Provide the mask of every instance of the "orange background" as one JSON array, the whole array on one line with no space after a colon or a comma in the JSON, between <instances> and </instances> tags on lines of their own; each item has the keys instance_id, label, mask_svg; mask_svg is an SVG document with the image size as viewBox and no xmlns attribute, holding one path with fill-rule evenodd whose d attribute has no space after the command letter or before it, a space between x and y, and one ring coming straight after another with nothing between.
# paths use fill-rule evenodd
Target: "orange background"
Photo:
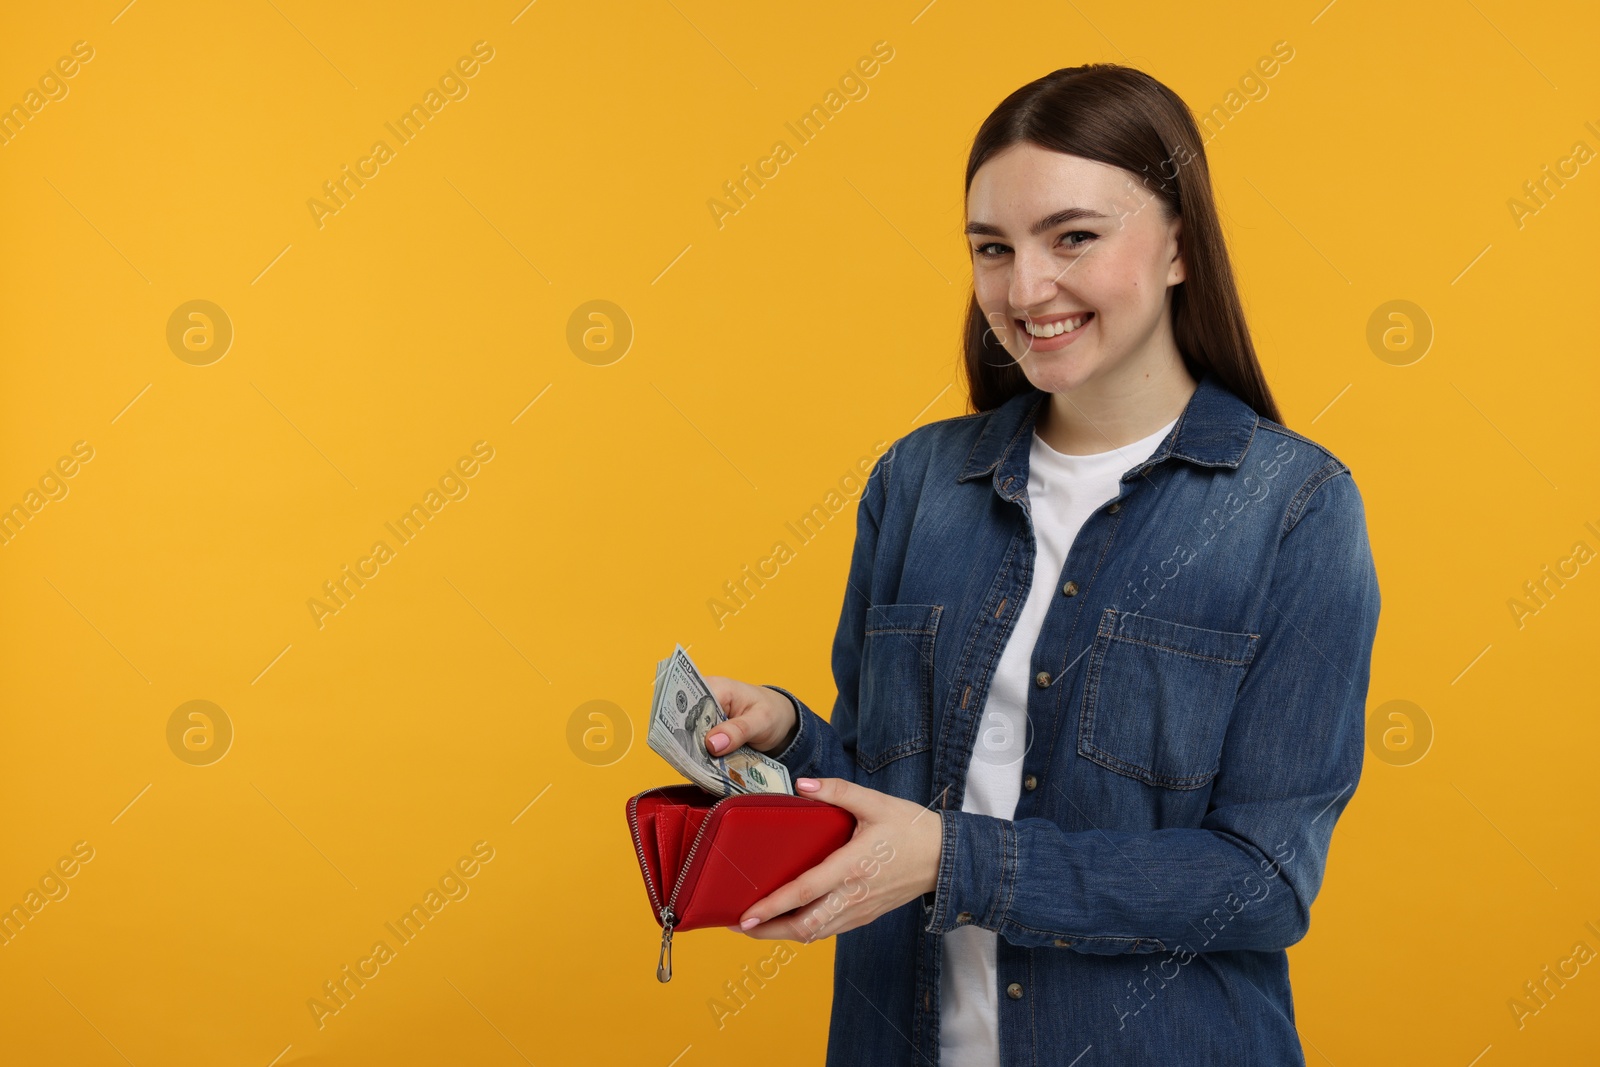
<instances>
[{"instance_id":1,"label":"orange background","mask_svg":"<svg viewBox=\"0 0 1600 1067\"><path fill-rule=\"evenodd\" d=\"M655 663L681 641L705 672L789 686L826 714L834 698L827 659L854 532L854 497L804 546L787 531L882 441L966 410L956 345L970 279L960 185L972 132L1004 94L1057 67L1108 59L1146 68L1215 122L1207 151L1257 343L1288 422L1346 460L1365 496L1385 603L1371 682L1369 764L1337 837L1310 935L1289 953L1309 1063L1549 1064L1593 1056L1600 978L1586 964L1519 1022L1510 1001L1600 935L1593 781L1600 485L1593 456L1595 240L1600 101L1588 5L1246 3L1221 11L1111 4L811 4L783 9L729 3L316 5L294 0L228 5L114 0L29 6L0 34L0 105L39 103L1 144L0 506L39 504L0 548L3 603L0 906L56 892L0 950L0 1060L92 1064L819 1063L825 1046L833 942L795 947L776 977L720 1024L711 1001L779 947L714 929L681 936L670 985L654 980L658 941L622 816L626 796L677 778L642 742ZM307 1006L433 889L440 911L335 1014ZM893 54L809 144L787 130L881 41ZM709 603L783 539L796 553L745 605L719 619ZM387 131L481 41L493 55L448 89L409 144ZM793 155L721 225L709 203L783 139ZM383 138L394 151L334 213L307 207ZM349 564L370 576L334 613L307 607ZM408 544L385 528L436 489L438 511ZM1535 213L1509 206L1548 166L1568 169ZM1546 565L1567 568L1531 615L1510 607ZM1268 80L1249 76L1280 40L1294 53ZM46 77L80 40L93 54L57 83ZM381 539L393 558L361 564Z\"/></svg>"}]
</instances>

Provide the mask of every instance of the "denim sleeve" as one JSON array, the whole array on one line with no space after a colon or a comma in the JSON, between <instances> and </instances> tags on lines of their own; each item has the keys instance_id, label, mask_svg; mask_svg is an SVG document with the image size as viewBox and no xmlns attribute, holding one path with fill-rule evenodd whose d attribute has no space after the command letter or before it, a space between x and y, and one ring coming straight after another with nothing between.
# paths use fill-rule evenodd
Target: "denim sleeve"
<instances>
[{"instance_id":1,"label":"denim sleeve","mask_svg":"<svg viewBox=\"0 0 1600 1067\"><path fill-rule=\"evenodd\" d=\"M1236 697L1206 815L1199 826L1142 831L1064 831L1052 820L1034 817L1012 821L961 811L943 811L943 840L935 899L926 930L939 934L954 927L958 913L1022 947L1052 946L1099 954L1166 951L1281 950L1301 939L1309 929L1309 910L1322 882L1333 828L1357 784L1363 763L1364 713L1380 600L1361 496L1347 468L1332 459L1305 481L1284 516L1278 556L1262 597L1262 636Z\"/></svg>"},{"instance_id":2,"label":"denim sleeve","mask_svg":"<svg viewBox=\"0 0 1600 1067\"><path fill-rule=\"evenodd\" d=\"M773 757L786 766L792 777L835 777L857 782L856 746L859 684L866 614L872 586L872 571L895 448L891 448L878 459L866 481L857 509L857 531L838 625L832 648L832 669L838 693L829 721L823 719L791 692L774 684L766 686L789 696L799 715L799 731L782 753Z\"/></svg>"}]
</instances>

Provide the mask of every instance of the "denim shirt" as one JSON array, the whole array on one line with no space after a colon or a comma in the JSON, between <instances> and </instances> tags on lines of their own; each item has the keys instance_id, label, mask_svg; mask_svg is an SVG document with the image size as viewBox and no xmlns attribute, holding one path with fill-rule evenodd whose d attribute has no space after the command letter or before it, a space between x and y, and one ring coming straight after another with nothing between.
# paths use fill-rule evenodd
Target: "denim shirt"
<instances>
[{"instance_id":1,"label":"denim shirt","mask_svg":"<svg viewBox=\"0 0 1600 1067\"><path fill-rule=\"evenodd\" d=\"M1027 491L1031 433L1049 395L1032 388L991 411L924 424L898 440L874 465L857 506L857 534L831 659L838 695L827 721L782 686L799 711L799 731L778 758L794 776L836 777L926 805L941 817L942 849L935 890L837 937L827 1064L937 1064L942 933L968 923L997 933L1000 1064L1302 1065L1285 949L1306 935L1336 822L1356 787L1363 762L1364 708L1380 601L1361 497L1348 468L1318 443L1260 416L1207 372L1156 452L1121 476L1118 495L1091 513L1074 540L1031 655L1021 794L1012 820L961 811L964 785L993 671L1031 585L1036 543Z\"/></svg>"}]
</instances>

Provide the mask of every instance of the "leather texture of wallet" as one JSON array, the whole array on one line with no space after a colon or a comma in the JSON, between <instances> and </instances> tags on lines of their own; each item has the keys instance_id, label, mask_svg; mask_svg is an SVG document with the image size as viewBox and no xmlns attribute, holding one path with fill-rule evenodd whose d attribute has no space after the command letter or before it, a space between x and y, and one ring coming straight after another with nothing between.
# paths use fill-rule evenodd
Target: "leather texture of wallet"
<instances>
[{"instance_id":1,"label":"leather texture of wallet","mask_svg":"<svg viewBox=\"0 0 1600 1067\"><path fill-rule=\"evenodd\" d=\"M744 910L824 860L852 838L857 819L847 810L815 799L791 794L739 794L718 798L692 783L652 788L627 800L627 817L650 902L663 934L657 972L659 982L670 981L672 931L737 924Z\"/></svg>"}]
</instances>

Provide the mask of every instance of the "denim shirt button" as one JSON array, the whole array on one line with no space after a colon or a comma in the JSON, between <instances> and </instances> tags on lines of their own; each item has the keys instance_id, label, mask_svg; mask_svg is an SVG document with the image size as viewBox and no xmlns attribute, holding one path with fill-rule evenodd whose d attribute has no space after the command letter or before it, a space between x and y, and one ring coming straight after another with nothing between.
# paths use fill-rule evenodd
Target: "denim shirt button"
<instances>
[{"instance_id":1,"label":"denim shirt button","mask_svg":"<svg viewBox=\"0 0 1600 1067\"><path fill-rule=\"evenodd\" d=\"M956 917L956 921L959 923L970 923L972 920L972 915L970 912L962 911Z\"/></svg>"},{"instance_id":2,"label":"denim shirt button","mask_svg":"<svg viewBox=\"0 0 1600 1067\"><path fill-rule=\"evenodd\" d=\"M1045 688L1049 686L1051 678L1048 672L1040 671L1036 676L1036 684L1041 688Z\"/></svg>"},{"instance_id":3,"label":"denim shirt button","mask_svg":"<svg viewBox=\"0 0 1600 1067\"><path fill-rule=\"evenodd\" d=\"M1022 986L1018 983L1012 982L1006 988L1007 995L1012 999L1021 999L1023 992Z\"/></svg>"},{"instance_id":4,"label":"denim shirt button","mask_svg":"<svg viewBox=\"0 0 1600 1067\"><path fill-rule=\"evenodd\" d=\"M1032 774L1027 774L1023 780L1023 785L1026 790L1031 791L1037 787L1037 780L1036 776Z\"/></svg>"},{"instance_id":5,"label":"denim shirt button","mask_svg":"<svg viewBox=\"0 0 1600 1067\"><path fill-rule=\"evenodd\" d=\"M1053 940L1053 944L1057 947L1071 947L1073 943L1071 940L1058 938Z\"/></svg>"},{"instance_id":6,"label":"denim shirt button","mask_svg":"<svg viewBox=\"0 0 1600 1067\"><path fill-rule=\"evenodd\" d=\"M1069 597L1077 596L1079 588L1076 582L1069 580L1063 587L1063 594Z\"/></svg>"},{"instance_id":7,"label":"denim shirt button","mask_svg":"<svg viewBox=\"0 0 1600 1067\"><path fill-rule=\"evenodd\" d=\"M1120 502L1113 502L1107 509L1107 514L1115 514L1120 510L1121 506Z\"/></svg>"}]
</instances>

